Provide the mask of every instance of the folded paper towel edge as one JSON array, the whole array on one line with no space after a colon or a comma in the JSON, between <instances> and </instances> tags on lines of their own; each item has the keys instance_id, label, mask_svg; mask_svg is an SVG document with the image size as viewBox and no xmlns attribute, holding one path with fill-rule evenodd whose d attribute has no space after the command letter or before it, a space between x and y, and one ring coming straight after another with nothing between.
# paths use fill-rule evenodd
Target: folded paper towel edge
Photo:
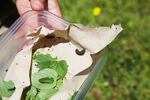
<instances>
[{"instance_id":1,"label":"folded paper towel edge","mask_svg":"<svg viewBox=\"0 0 150 100\"><path fill-rule=\"evenodd\" d=\"M69 31L69 35L74 42L75 42L81 47L87 50L92 54L98 53L100 51L113 41L116 37L123 29L121 26L121 24L117 25L113 25L110 27L97 27L93 28L95 27L84 26L80 24L73 24L75 25L70 25Z\"/></svg>"}]
</instances>

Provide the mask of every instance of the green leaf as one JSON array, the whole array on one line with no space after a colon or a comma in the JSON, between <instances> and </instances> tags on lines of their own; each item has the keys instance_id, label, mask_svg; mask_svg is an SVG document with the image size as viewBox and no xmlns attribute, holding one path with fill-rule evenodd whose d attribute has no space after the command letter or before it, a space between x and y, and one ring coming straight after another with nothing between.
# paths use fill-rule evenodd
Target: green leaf
<instances>
[{"instance_id":1,"label":"green leaf","mask_svg":"<svg viewBox=\"0 0 150 100\"><path fill-rule=\"evenodd\" d=\"M35 100L37 93L38 93L36 88L32 86L31 88L27 93L25 100Z\"/></svg>"},{"instance_id":2,"label":"green leaf","mask_svg":"<svg viewBox=\"0 0 150 100\"><path fill-rule=\"evenodd\" d=\"M47 90L43 89L45 90L40 90L40 91L37 96L36 99L39 100L47 100L48 99L55 94L58 90L56 89L45 89Z\"/></svg>"},{"instance_id":3,"label":"green leaf","mask_svg":"<svg viewBox=\"0 0 150 100\"><path fill-rule=\"evenodd\" d=\"M45 83L52 84L54 80L52 79L54 78L44 77L46 78L42 78L38 81L41 83Z\"/></svg>"},{"instance_id":4,"label":"green leaf","mask_svg":"<svg viewBox=\"0 0 150 100\"><path fill-rule=\"evenodd\" d=\"M34 55L33 58L36 63L37 61L37 65L39 69L40 67L40 70L47 68L51 68L55 70L57 73L59 77L59 78L63 79L65 76L67 72L68 66L66 62L67 61L62 60L58 61L57 60L56 58L52 58L51 55L47 54L46 55L42 54L36 54L38 55Z\"/></svg>"},{"instance_id":5,"label":"green leaf","mask_svg":"<svg viewBox=\"0 0 150 100\"><path fill-rule=\"evenodd\" d=\"M65 76L67 72L68 65L67 65L66 61L62 60L58 61L56 58L52 58L51 55L47 54L46 55L44 54L37 54L33 56L33 60L37 63L37 68L38 66L39 70L37 73L35 73L32 75L31 76L32 87L34 87L36 91L37 90L39 91L34 92L34 89L29 90L26 97L26 100L46 100L50 98L50 97L56 93L62 84L63 83L63 79Z\"/></svg>"},{"instance_id":6,"label":"green leaf","mask_svg":"<svg viewBox=\"0 0 150 100\"><path fill-rule=\"evenodd\" d=\"M52 66L54 62L55 64L56 58L52 58L51 55L47 54L46 55L42 54L36 54L38 55L34 55L33 58L34 61L37 62L37 65L40 70L45 68L49 68L51 64Z\"/></svg>"},{"instance_id":7,"label":"green leaf","mask_svg":"<svg viewBox=\"0 0 150 100\"><path fill-rule=\"evenodd\" d=\"M39 89L50 89L56 86L56 82L58 77L58 75L56 71L52 69L47 68L45 69L44 69L36 73L35 73L31 76L32 86L33 86ZM47 80L48 77L51 81L52 78L53 82L49 83L50 82L46 82ZM45 83L39 81L42 79L45 79L43 78L47 79L45 81Z\"/></svg>"},{"instance_id":8,"label":"green leaf","mask_svg":"<svg viewBox=\"0 0 150 100\"><path fill-rule=\"evenodd\" d=\"M54 68L55 70L58 74L61 79L63 79L65 76L67 72L68 65L67 65L66 61L62 60L60 62L59 60Z\"/></svg>"},{"instance_id":9,"label":"green leaf","mask_svg":"<svg viewBox=\"0 0 150 100\"><path fill-rule=\"evenodd\" d=\"M11 81L6 81L0 80L0 96L5 97L9 97L14 93L15 87L14 83Z\"/></svg>"},{"instance_id":10,"label":"green leaf","mask_svg":"<svg viewBox=\"0 0 150 100\"><path fill-rule=\"evenodd\" d=\"M57 81L57 85L56 85L55 89L59 89L63 82L63 80L62 79L58 79Z\"/></svg>"}]
</instances>

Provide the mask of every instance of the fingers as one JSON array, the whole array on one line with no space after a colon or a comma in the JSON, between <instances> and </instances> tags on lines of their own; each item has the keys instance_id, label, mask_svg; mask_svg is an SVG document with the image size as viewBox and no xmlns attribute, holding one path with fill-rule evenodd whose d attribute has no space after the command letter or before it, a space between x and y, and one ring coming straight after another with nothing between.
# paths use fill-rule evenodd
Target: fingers
<instances>
[{"instance_id":1,"label":"fingers","mask_svg":"<svg viewBox=\"0 0 150 100\"><path fill-rule=\"evenodd\" d=\"M21 15L27 11L32 10L31 7L29 0L17 0L16 3L17 8L20 15Z\"/></svg>"},{"instance_id":2,"label":"fingers","mask_svg":"<svg viewBox=\"0 0 150 100\"><path fill-rule=\"evenodd\" d=\"M39 10L44 10L46 6L46 1L48 0L17 0L16 3L17 8L20 15L21 15L27 11L32 10L41 11Z\"/></svg>"},{"instance_id":3,"label":"fingers","mask_svg":"<svg viewBox=\"0 0 150 100\"><path fill-rule=\"evenodd\" d=\"M53 13L61 17L62 16L61 13L60 8L58 2L58 0L48 0L48 11Z\"/></svg>"},{"instance_id":4,"label":"fingers","mask_svg":"<svg viewBox=\"0 0 150 100\"><path fill-rule=\"evenodd\" d=\"M21 15L27 11L32 10L38 11L42 10L46 9L44 10L48 10L48 11L53 13L61 17L61 12L58 4L58 0L17 0L16 3L19 14Z\"/></svg>"},{"instance_id":5,"label":"fingers","mask_svg":"<svg viewBox=\"0 0 150 100\"><path fill-rule=\"evenodd\" d=\"M45 5L47 0L32 0L30 1L31 3L31 7L32 9L37 11L44 10L46 5Z\"/></svg>"},{"instance_id":6,"label":"fingers","mask_svg":"<svg viewBox=\"0 0 150 100\"><path fill-rule=\"evenodd\" d=\"M44 10L44 9L49 11L50 12L51 12L59 16L61 16L61 12L58 4L58 0L31 0L31 6L33 10L38 10L36 11Z\"/></svg>"}]
</instances>

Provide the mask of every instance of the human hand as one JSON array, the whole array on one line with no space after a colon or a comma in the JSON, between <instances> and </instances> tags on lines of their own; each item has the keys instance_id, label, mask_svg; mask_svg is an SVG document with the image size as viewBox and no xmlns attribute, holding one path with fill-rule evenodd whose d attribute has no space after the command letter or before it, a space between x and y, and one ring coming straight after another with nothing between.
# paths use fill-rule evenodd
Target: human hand
<instances>
[{"instance_id":1,"label":"human hand","mask_svg":"<svg viewBox=\"0 0 150 100\"><path fill-rule=\"evenodd\" d=\"M27 11L32 10L36 11L47 10L50 12L51 12L61 17L61 14L58 3L58 0L17 0L16 3L17 8L20 15L21 15Z\"/></svg>"},{"instance_id":2,"label":"human hand","mask_svg":"<svg viewBox=\"0 0 150 100\"><path fill-rule=\"evenodd\" d=\"M61 12L59 8L58 1L59 0L17 0L16 3L17 8L20 15L21 15L26 12L32 10L36 11L47 10L52 13L53 13L58 16L61 17ZM18 39L24 36L27 32L28 31L32 31L32 29L34 29L38 27L38 17L37 19L35 15L35 18L31 18L31 21L30 18L26 21L24 25L19 29L21 30L18 30L18 34L16 34L15 38ZM59 25L58 26L56 22L54 26L53 24L55 23L47 22L45 23L49 24L50 27L53 26L51 27L56 26L53 28L60 29L65 28L63 27Z\"/></svg>"}]
</instances>

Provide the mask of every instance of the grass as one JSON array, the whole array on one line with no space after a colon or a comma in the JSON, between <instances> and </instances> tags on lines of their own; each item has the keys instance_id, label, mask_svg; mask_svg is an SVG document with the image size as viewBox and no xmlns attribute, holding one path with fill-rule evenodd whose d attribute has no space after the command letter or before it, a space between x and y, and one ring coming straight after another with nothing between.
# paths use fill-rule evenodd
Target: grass
<instances>
[{"instance_id":1,"label":"grass","mask_svg":"<svg viewBox=\"0 0 150 100\"><path fill-rule=\"evenodd\" d=\"M149 52L150 48L150 28L149 30L150 24L150 0L94 0L60 0L61 7L64 18L72 22L77 23L81 23L86 25L105 26L109 26L113 24L121 24L124 29L121 33L109 47L109 54L107 63L102 72L97 78L94 83L92 88L87 94L85 99L88 100L150 100L150 63L150 56ZM97 6L103 10L99 16L93 16L92 11Z\"/></svg>"}]
</instances>

